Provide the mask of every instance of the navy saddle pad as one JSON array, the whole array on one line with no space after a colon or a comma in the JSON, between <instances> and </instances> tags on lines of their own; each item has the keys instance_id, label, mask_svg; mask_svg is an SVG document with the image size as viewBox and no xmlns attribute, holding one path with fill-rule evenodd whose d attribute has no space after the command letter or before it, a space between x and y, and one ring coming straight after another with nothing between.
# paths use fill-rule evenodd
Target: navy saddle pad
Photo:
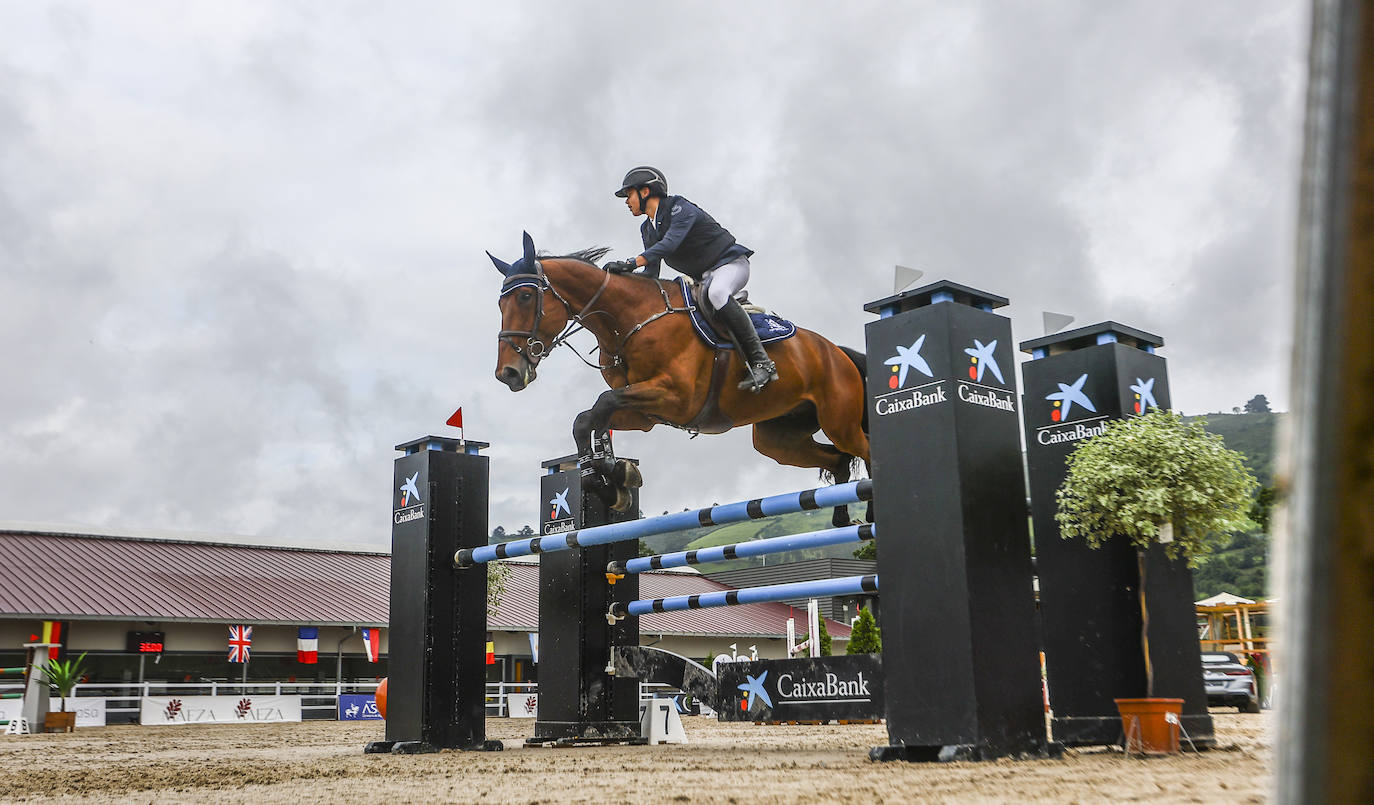
<instances>
[{"instance_id":1,"label":"navy saddle pad","mask_svg":"<svg viewBox=\"0 0 1374 805\"><path fill-rule=\"evenodd\" d=\"M720 335L707 321L700 311L696 303L693 285L682 277L677 280L692 310L689 315L693 329L704 342L718 349L732 349L734 345L729 339ZM773 315L761 313L749 313L750 317L762 343L766 345L792 337L796 332L796 326L791 322Z\"/></svg>"}]
</instances>

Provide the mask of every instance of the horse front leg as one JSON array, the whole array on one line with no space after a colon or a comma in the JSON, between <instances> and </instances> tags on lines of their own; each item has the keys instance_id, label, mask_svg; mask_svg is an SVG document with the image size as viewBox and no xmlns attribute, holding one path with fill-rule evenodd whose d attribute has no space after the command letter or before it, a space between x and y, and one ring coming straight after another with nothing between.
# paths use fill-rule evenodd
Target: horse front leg
<instances>
[{"instance_id":1,"label":"horse front leg","mask_svg":"<svg viewBox=\"0 0 1374 805\"><path fill-rule=\"evenodd\" d=\"M640 383L604 391L591 408L578 414L573 423L573 435L577 450L579 470L584 484L601 496L616 511L627 511L632 499L631 490L642 485L642 477L637 467L631 462L615 458L608 433L613 417L624 426L648 431L655 423L643 413L644 408L661 404L667 397L662 388L654 383Z\"/></svg>"}]
</instances>

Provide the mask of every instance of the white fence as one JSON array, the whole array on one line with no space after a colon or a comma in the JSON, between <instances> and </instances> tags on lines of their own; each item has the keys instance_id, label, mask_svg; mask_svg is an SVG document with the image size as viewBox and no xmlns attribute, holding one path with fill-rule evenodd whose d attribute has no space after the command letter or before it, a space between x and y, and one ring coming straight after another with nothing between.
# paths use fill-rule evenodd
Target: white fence
<instances>
[{"instance_id":1,"label":"white fence","mask_svg":"<svg viewBox=\"0 0 1374 805\"><path fill-rule=\"evenodd\" d=\"M107 715L139 713L141 699L151 696L255 695L264 696L301 695L303 713L325 711L337 713L339 695L352 693L365 694L375 692L378 682L342 683L234 683L224 682L182 683L147 682L141 683L92 683L75 685L72 697L104 697ZM486 704L488 717L510 717L511 699L538 693L538 684L531 682L488 682L486 686ZM664 685L640 683L640 700L678 693L676 689Z\"/></svg>"}]
</instances>

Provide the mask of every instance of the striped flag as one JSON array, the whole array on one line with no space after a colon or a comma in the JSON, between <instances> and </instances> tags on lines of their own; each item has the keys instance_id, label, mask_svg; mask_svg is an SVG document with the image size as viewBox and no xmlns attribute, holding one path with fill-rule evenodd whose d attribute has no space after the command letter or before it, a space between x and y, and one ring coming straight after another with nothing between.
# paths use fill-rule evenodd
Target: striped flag
<instances>
[{"instance_id":1,"label":"striped flag","mask_svg":"<svg viewBox=\"0 0 1374 805\"><path fill-rule=\"evenodd\" d=\"M248 663L251 644L252 626L229 626L228 661L236 663Z\"/></svg>"},{"instance_id":2,"label":"striped flag","mask_svg":"<svg viewBox=\"0 0 1374 805\"><path fill-rule=\"evenodd\" d=\"M318 627L298 627L298 647L297 656L298 662L315 665L318 661Z\"/></svg>"},{"instance_id":3,"label":"striped flag","mask_svg":"<svg viewBox=\"0 0 1374 805\"><path fill-rule=\"evenodd\" d=\"M362 630L362 638L369 662L378 662L379 658L381 629L365 627Z\"/></svg>"},{"instance_id":4,"label":"striped flag","mask_svg":"<svg viewBox=\"0 0 1374 805\"><path fill-rule=\"evenodd\" d=\"M62 643L62 622L56 621L44 621L43 623L41 643ZM50 661L58 658L60 650L60 646L53 646L47 650Z\"/></svg>"}]
</instances>

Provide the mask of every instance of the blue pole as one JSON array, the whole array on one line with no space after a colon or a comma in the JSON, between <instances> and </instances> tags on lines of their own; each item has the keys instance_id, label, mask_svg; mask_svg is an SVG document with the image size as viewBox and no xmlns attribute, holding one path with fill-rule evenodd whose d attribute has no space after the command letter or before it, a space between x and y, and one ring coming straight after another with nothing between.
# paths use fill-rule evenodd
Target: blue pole
<instances>
[{"instance_id":1,"label":"blue pole","mask_svg":"<svg viewBox=\"0 0 1374 805\"><path fill-rule=\"evenodd\" d=\"M623 564L612 562L608 568L608 572L633 574L653 570L716 562L810 548L866 541L874 538L876 532L872 524L861 524L812 532L768 538L739 543L632 559Z\"/></svg>"},{"instance_id":2,"label":"blue pole","mask_svg":"<svg viewBox=\"0 0 1374 805\"><path fill-rule=\"evenodd\" d=\"M833 579L825 579L734 590L717 591L699 594L633 601L626 606L618 602L613 604L609 613L612 618L619 619L627 615L638 616L659 612L663 612L778 601L800 598L825 597L878 592L878 575L865 575Z\"/></svg>"},{"instance_id":3,"label":"blue pole","mask_svg":"<svg viewBox=\"0 0 1374 805\"><path fill-rule=\"evenodd\" d=\"M728 524L778 515L853 504L872 499L872 480L866 479L848 483L644 519L593 527L554 535L530 538L470 549L462 549L455 553L454 562L457 567L466 567L499 559L619 542L694 528Z\"/></svg>"}]
</instances>

